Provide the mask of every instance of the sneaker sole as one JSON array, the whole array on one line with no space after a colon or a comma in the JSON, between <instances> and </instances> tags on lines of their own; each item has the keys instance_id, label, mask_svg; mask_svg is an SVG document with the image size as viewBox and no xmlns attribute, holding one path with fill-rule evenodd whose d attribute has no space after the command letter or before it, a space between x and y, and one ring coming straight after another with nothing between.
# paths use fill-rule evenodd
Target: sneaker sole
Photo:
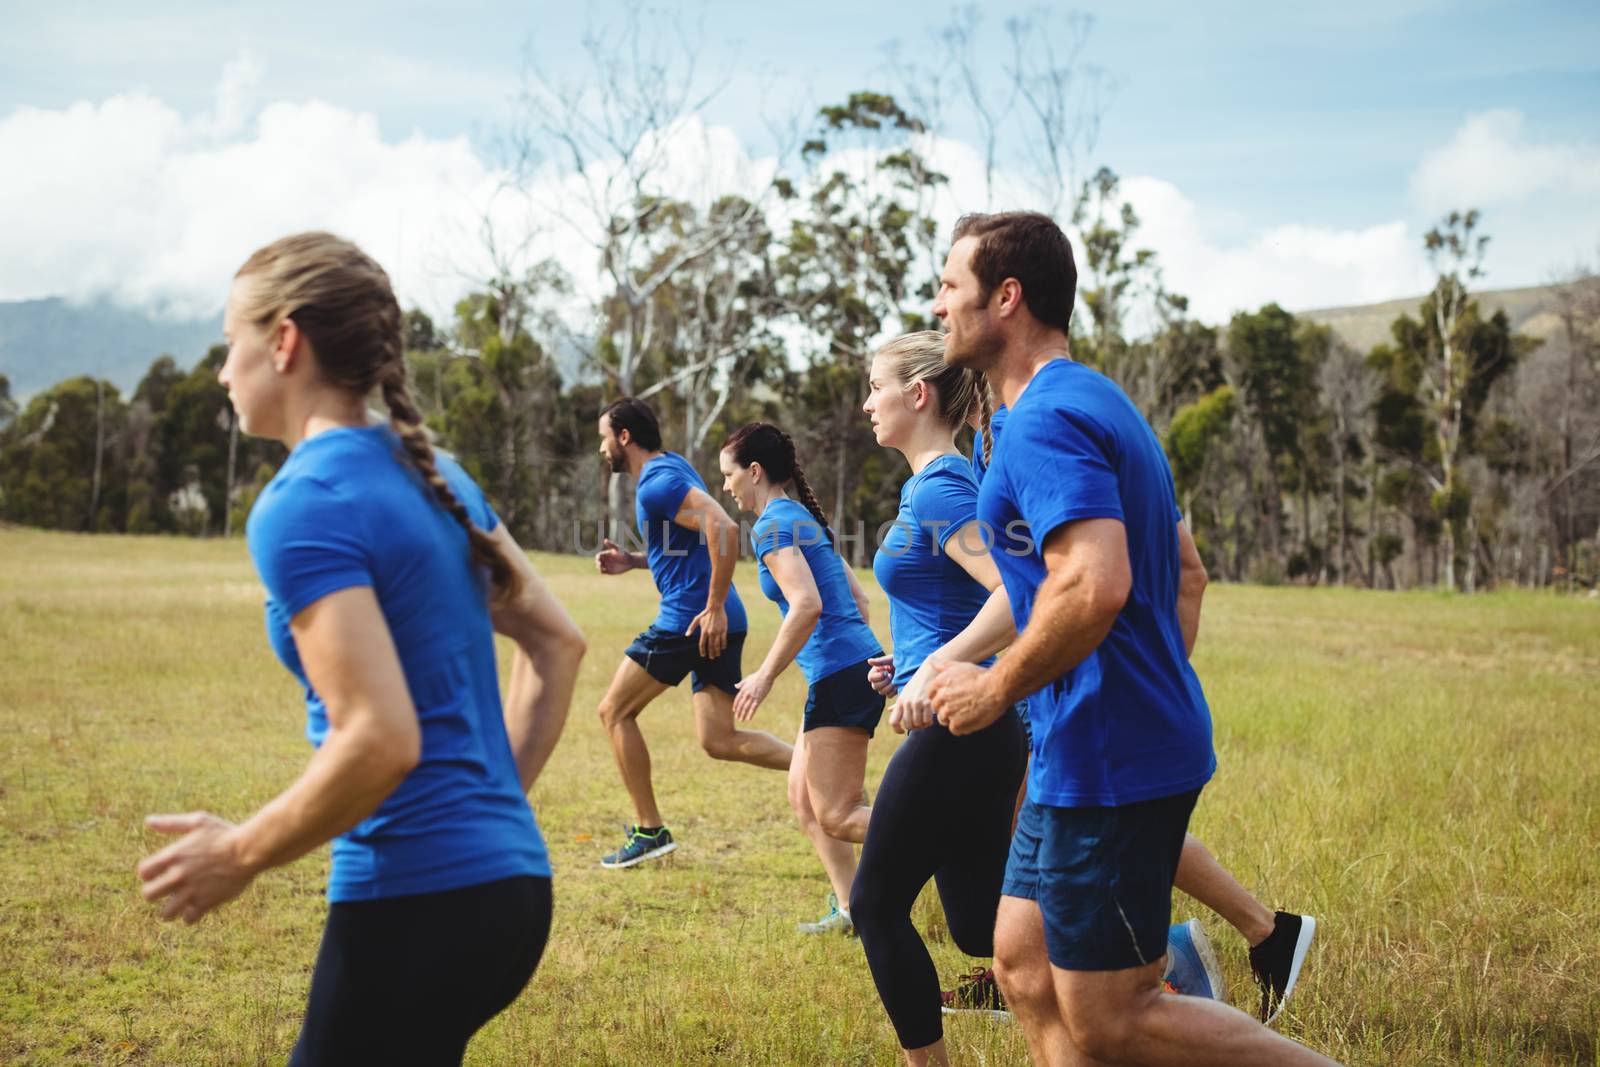
<instances>
[{"instance_id":1,"label":"sneaker sole","mask_svg":"<svg viewBox=\"0 0 1600 1067\"><path fill-rule=\"evenodd\" d=\"M1292 957L1289 973L1283 994L1265 1022L1269 1026L1281 1015L1294 989L1316 930L1316 919L1310 916L1301 916L1302 924Z\"/></svg>"},{"instance_id":2,"label":"sneaker sole","mask_svg":"<svg viewBox=\"0 0 1600 1067\"><path fill-rule=\"evenodd\" d=\"M599 864L606 869L624 869L668 854L676 850L677 844L675 841L642 854L632 859L620 862L608 862L603 859Z\"/></svg>"},{"instance_id":3,"label":"sneaker sole","mask_svg":"<svg viewBox=\"0 0 1600 1067\"><path fill-rule=\"evenodd\" d=\"M1202 967L1212 988L1213 999L1226 1003L1226 990L1221 968L1210 941L1197 920L1190 920L1189 925L1192 943Z\"/></svg>"},{"instance_id":4,"label":"sneaker sole","mask_svg":"<svg viewBox=\"0 0 1600 1067\"><path fill-rule=\"evenodd\" d=\"M1014 1019L1013 1014L1006 1010L995 1009L952 1008L945 1006L941 1006L941 1013L945 1015L976 1015L1002 1021L1010 1021Z\"/></svg>"}]
</instances>

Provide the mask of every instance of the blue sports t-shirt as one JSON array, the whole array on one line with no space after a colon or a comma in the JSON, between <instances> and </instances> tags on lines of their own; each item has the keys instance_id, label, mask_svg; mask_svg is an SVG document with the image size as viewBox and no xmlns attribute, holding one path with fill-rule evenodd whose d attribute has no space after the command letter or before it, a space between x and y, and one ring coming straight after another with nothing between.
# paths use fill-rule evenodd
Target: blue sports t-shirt
<instances>
[{"instance_id":1,"label":"blue sports t-shirt","mask_svg":"<svg viewBox=\"0 0 1600 1067\"><path fill-rule=\"evenodd\" d=\"M981 431L974 436L971 466L976 481L981 485L987 468L983 455L983 439ZM1003 426L1008 414L1008 407L1001 405L993 411L990 421L990 435L992 444L996 446Z\"/></svg>"},{"instance_id":2,"label":"blue sports t-shirt","mask_svg":"<svg viewBox=\"0 0 1600 1067\"><path fill-rule=\"evenodd\" d=\"M706 608L711 582L711 557L701 534L673 521L691 489L706 490L706 484L692 465L676 453L666 452L644 463L636 489L636 524L645 543L649 569L662 598L654 626L683 635L696 617ZM730 584L725 603L729 633L744 633L748 627L745 610L735 588Z\"/></svg>"},{"instance_id":3,"label":"blue sports t-shirt","mask_svg":"<svg viewBox=\"0 0 1600 1067\"><path fill-rule=\"evenodd\" d=\"M328 897L333 903L444 891L516 876L551 874L547 852L517 772L503 718L485 576L469 559L466 534L400 453L399 440L387 426L334 428L304 439L292 452L258 499L246 524L250 552L267 591L266 620L270 642L281 660L305 687L308 739L319 747L330 730L326 708L306 677L290 627L292 617L328 594L350 587L372 587L393 640L421 728L421 761L369 817L333 841ZM477 526L491 531L499 521L474 482L447 456L437 455L437 468Z\"/></svg>"},{"instance_id":4,"label":"blue sports t-shirt","mask_svg":"<svg viewBox=\"0 0 1600 1067\"><path fill-rule=\"evenodd\" d=\"M781 613L786 616L790 606L767 566L765 554L790 545L798 546L810 570L822 603L821 614L811 634L796 659L810 685L846 667L854 667L882 652L878 639L863 620L850 589L843 562L828 539L827 533L804 506L790 498L779 498L770 502L752 528L752 545L757 559L760 587L767 598L778 604Z\"/></svg>"},{"instance_id":5,"label":"blue sports t-shirt","mask_svg":"<svg viewBox=\"0 0 1600 1067\"><path fill-rule=\"evenodd\" d=\"M1027 521L1034 544L1026 554L992 553L1009 595L1018 632L1026 628L1045 569L1039 549L1053 531L1078 519L1113 518L1124 523L1132 578L1130 597L1101 645L1082 663L1029 698L1034 757L1028 792L1036 803L1062 807L1122 805L1198 789L1215 770L1209 711L1199 682L1188 661L1176 607L1180 571L1174 487L1167 459L1146 420L1115 383L1081 364L1061 358L1041 367L1015 404L979 493L979 516L993 528L1002 529L1018 519Z\"/></svg>"},{"instance_id":6,"label":"blue sports t-shirt","mask_svg":"<svg viewBox=\"0 0 1600 1067\"><path fill-rule=\"evenodd\" d=\"M890 630L894 651L896 688L903 688L931 653L961 632L974 618L987 599L988 592L945 552L956 533L976 520L978 487L966 459L958 455L942 455L934 459L903 483L897 520L884 536L874 559L873 572L890 601ZM972 550L992 548L992 539L970 535Z\"/></svg>"}]
</instances>

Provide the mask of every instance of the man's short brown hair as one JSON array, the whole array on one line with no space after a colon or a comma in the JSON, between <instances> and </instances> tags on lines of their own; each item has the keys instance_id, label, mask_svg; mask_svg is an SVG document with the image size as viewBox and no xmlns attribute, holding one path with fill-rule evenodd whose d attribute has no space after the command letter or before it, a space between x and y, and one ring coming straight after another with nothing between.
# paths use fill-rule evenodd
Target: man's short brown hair
<instances>
[{"instance_id":1,"label":"man's short brown hair","mask_svg":"<svg viewBox=\"0 0 1600 1067\"><path fill-rule=\"evenodd\" d=\"M1025 304L1037 321L1067 331L1075 303L1076 271L1071 245L1063 231L1049 216L1036 212L1015 211L995 213L973 213L962 216L956 223L954 241L973 236L979 239L970 264L983 290L984 301L1007 278L1018 279Z\"/></svg>"}]
</instances>

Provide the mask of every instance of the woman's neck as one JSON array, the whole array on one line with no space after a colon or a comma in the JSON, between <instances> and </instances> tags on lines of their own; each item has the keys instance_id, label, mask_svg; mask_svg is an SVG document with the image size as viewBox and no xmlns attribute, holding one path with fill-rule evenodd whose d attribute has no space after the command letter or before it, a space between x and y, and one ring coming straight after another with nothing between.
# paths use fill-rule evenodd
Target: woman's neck
<instances>
[{"instance_id":1,"label":"woman's neck","mask_svg":"<svg viewBox=\"0 0 1600 1067\"><path fill-rule=\"evenodd\" d=\"M296 401L290 402L285 423L286 431L282 441L291 450L305 440L331 429L343 427L365 427L368 423L364 397L347 390L330 387L323 387L310 391Z\"/></svg>"},{"instance_id":2,"label":"woman's neck","mask_svg":"<svg viewBox=\"0 0 1600 1067\"><path fill-rule=\"evenodd\" d=\"M773 501L781 499L791 499L784 486L775 486L768 484L758 491L758 495L756 512L758 515L764 512Z\"/></svg>"},{"instance_id":3,"label":"woman's neck","mask_svg":"<svg viewBox=\"0 0 1600 1067\"><path fill-rule=\"evenodd\" d=\"M930 423L918 427L911 440L895 446L907 461L913 474L917 474L930 463L942 456L960 454L954 443L954 429Z\"/></svg>"}]
</instances>

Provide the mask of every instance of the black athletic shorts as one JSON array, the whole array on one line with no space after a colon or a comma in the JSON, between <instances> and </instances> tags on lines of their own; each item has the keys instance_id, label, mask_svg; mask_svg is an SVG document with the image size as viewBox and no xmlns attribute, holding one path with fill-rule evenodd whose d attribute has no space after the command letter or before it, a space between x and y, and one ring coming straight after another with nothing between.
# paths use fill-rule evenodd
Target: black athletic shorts
<instances>
[{"instance_id":1,"label":"black athletic shorts","mask_svg":"<svg viewBox=\"0 0 1600 1067\"><path fill-rule=\"evenodd\" d=\"M885 707L885 697L873 690L868 681L869 663L863 661L820 679L809 687L803 722L805 731L828 726L864 728L870 738L879 722Z\"/></svg>"},{"instance_id":2,"label":"black athletic shorts","mask_svg":"<svg viewBox=\"0 0 1600 1067\"><path fill-rule=\"evenodd\" d=\"M653 625L637 636L625 654L659 682L674 687L692 673L692 692L699 692L710 684L729 693L735 693L742 676L741 657L746 634L742 632L728 633L725 650L713 660L702 656L699 649L699 634L687 635L677 634Z\"/></svg>"},{"instance_id":3,"label":"black athletic shorts","mask_svg":"<svg viewBox=\"0 0 1600 1067\"><path fill-rule=\"evenodd\" d=\"M472 1034L516 999L534 973L549 935L552 910L551 880L546 877L522 876L441 892L331 904L312 978L306 1014L289 1067L317 1067L358 1064L404 1064L413 1067L458 1067Z\"/></svg>"}]
</instances>

